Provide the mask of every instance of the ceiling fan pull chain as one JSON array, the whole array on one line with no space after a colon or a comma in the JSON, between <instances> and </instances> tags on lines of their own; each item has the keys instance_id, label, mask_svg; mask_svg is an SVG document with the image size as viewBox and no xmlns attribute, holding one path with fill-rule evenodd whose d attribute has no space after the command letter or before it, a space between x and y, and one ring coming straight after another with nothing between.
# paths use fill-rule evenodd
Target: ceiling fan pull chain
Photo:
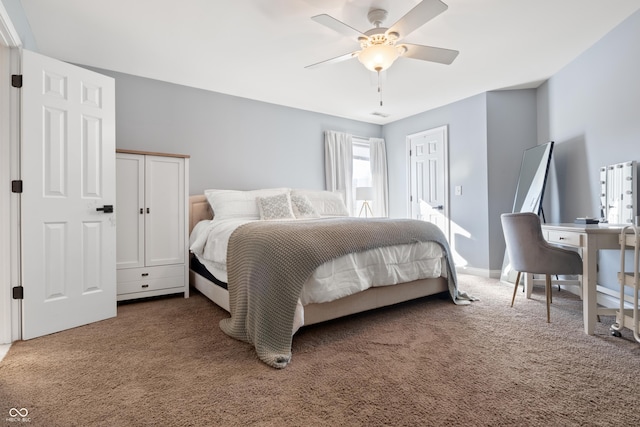
<instances>
[{"instance_id":1,"label":"ceiling fan pull chain","mask_svg":"<svg viewBox=\"0 0 640 427\"><path fill-rule=\"evenodd\" d=\"M380 104L380 106L383 106L382 95L380 79L380 70L377 70L378 85L378 89Z\"/></svg>"}]
</instances>

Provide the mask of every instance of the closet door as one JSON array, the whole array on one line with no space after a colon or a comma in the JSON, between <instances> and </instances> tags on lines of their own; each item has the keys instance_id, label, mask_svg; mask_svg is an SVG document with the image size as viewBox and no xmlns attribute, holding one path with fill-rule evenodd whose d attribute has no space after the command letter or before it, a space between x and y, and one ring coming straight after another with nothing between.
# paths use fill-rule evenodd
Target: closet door
<instances>
[{"instance_id":1,"label":"closet door","mask_svg":"<svg viewBox=\"0 0 640 427\"><path fill-rule=\"evenodd\" d=\"M181 264L185 262L185 164L182 158L147 155L145 160L145 266L153 266L173 264Z\"/></svg>"},{"instance_id":2,"label":"closet door","mask_svg":"<svg viewBox=\"0 0 640 427\"><path fill-rule=\"evenodd\" d=\"M144 156L140 155L117 153L116 158L116 196L117 200L116 207L117 229L117 256L116 265L118 269L125 268L144 267L144 261L144 171L145 167Z\"/></svg>"}]
</instances>

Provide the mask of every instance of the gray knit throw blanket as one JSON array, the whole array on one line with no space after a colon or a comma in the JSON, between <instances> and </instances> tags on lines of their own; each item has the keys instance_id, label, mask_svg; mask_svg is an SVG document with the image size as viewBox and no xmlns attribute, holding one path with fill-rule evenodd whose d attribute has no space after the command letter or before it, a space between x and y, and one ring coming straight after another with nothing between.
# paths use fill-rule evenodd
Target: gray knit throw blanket
<instances>
[{"instance_id":1,"label":"gray knit throw blanket","mask_svg":"<svg viewBox=\"0 0 640 427\"><path fill-rule=\"evenodd\" d=\"M257 221L240 226L230 237L227 253L228 286L231 317L220 321L220 327L225 333L233 338L253 344L260 359L274 368L285 368L291 359L292 330L296 306L303 285L317 267L330 260L354 252L363 251L378 247L429 241L434 241L441 246L446 257L447 273L450 294L455 302L458 296L456 275L448 243L443 233L433 224L419 220L378 218L368 219L342 217L313 220L283 221Z\"/></svg>"}]
</instances>

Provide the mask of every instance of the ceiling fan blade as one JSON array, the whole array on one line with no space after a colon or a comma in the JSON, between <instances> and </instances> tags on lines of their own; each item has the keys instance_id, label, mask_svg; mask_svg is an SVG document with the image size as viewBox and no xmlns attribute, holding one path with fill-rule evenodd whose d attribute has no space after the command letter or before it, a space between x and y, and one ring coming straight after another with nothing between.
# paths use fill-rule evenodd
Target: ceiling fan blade
<instances>
[{"instance_id":1,"label":"ceiling fan blade","mask_svg":"<svg viewBox=\"0 0 640 427\"><path fill-rule=\"evenodd\" d=\"M422 45L408 44L404 43L400 46L404 46L407 50L402 56L421 60L440 63L448 65L452 63L458 55L460 51Z\"/></svg>"},{"instance_id":2,"label":"ceiling fan blade","mask_svg":"<svg viewBox=\"0 0 640 427\"><path fill-rule=\"evenodd\" d=\"M359 51L354 51L356 52L353 52L336 57L323 61L313 64L306 66L305 67L305 68L310 69L315 68L319 66L335 63L344 61L353 58L357 57L357 55Z\"/></svg>"},{"instance_id":3,"label":"ceiling fan blade","mask_svg":"<svg viewBox=\"0 0 640 427\"><path fill-rule=\"evenodd\" d=\"M403 38L427 22L448 9L448 6L440 0L424 0L408 12L387 30L387 34L391 32L395 32L399 34L399 38Z\"/></svg>"},{"instance_id":4,"label":"ceiling fan blade","mask_svg":"<svg viewBox=\"0 0 640 427\"><path fill-rule=\"evenodd\" d=\"M326 14L322 14L311 17L311 19L335 31L348 37L356 39L364 34L358 30Z\"/></svg>"}]
</instances>

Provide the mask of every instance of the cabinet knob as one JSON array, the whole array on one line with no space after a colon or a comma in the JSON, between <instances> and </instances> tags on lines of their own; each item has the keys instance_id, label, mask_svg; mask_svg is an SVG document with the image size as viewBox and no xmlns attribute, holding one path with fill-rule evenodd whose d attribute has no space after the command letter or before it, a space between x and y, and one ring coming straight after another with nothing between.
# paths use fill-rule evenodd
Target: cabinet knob
<instances>
[{"instance_id":1,"label":"cabinet knob","mask_svg":"<svg viewBox=\"0 0 640 427\"><path fill-rule=\"evenodd\" d=\"M142 273L141 275L142 277L146 277L149 276L149 273Z\"/></svg>"},{"instance_id":2,"label":"cabinet knob","mask_svg":"<svg viewBox=\"0 0 640 427\"><path fill-rule=\"evenodd\" d=\"M150 286L148 284L144 284L143 286L142 284L142 288L147 288Z\"/></svg>"}]
</instances>

